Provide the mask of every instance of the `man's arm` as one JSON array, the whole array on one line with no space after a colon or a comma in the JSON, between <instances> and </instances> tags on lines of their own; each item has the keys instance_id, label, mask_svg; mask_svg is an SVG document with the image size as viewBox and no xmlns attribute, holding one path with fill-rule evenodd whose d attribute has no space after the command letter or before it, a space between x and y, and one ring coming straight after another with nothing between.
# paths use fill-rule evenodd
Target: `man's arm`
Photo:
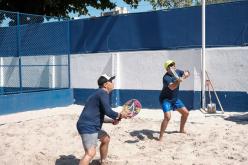
<instances>
[{"instance_id":1,"label":"man's arm","mask_svg":"<svg viewBox=\"0 0 248 165\"><path fill-rule=\"evenodd\" d=\"M112 109L109 103L109 98L108 94L103 93L103 94L100 95L100 100L101 104L103 107L103 109L105 113L109 118L114 119L114 120L119 118L120 116L120 114L112 110Z\"/></svg>"},{"instance_id":2,"label":"man's arm","mask_svg":"<svg viewBox=\"0 0 248 165\"><path fill-rule=\"evenodd\" d=\"M169 87L170 90L173 90L177 88L178 86L182 81L184 79L188 78L190 76L190 72L187 70L185 71L179 71L179 72L181 76L182 77L178 77L180 78L178 79L174 82L169 83L168 87Z\"/></svg>"},{"instance_id":3,"label":"man's arm","mask_svg":"<svg viewBox=\"0 0 248 165\"><path fill-rule=\"evenodd\" d=\"M114 120L113 119L108 117L109 116L104 116L104 123L112 123Z\"/></svg>"},{"instance_id":4,"label":"man's arm","mask_svg":"<svg viewBox=\"0 0 248 165\"><path fill-rule=\"evenodd\" d=\"M181 81L182 83L182 79L180 78L178 79L172 83L171 82L168 86L170 90L175 90L179 85Z\"/></svg>"},{"instance_id":5,"label":"man's arm","mask_svg":"<svg viewBox=\"0 0 248 165\"><path fill-rule=\"evenodd\" d=\"M178 79L174 81L173 81L171 77L167 76L164 76L163 81L164 86L169 86L167 87L171 90L175 90L179 85L182 80L183 79L179 77L179 79ZM183 72L182 70L182 72L180 76L182 76Z\"/></svg>"},{"instance_id":6,"label":"man's arm","mask_svg":"<svg viewBox=\"0 0 248 165\"><path fill-rule=\"evenodd\" d=\"M110 118L107 116L105 116L104 119L104 123L113 123L111 124L115 125L119 124L120 120L119 119L115 119L115 120Z\"/></svg>"}]
</instances>

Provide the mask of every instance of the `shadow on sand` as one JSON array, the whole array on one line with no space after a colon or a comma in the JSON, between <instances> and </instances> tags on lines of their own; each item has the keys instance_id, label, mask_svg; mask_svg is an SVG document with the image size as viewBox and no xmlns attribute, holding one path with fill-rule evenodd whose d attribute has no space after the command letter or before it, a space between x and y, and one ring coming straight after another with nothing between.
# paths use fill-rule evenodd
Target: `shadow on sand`
<instances>
[{"instance_id":1,"label":"shadow on sand","mask_svg":"<svg viewBox=\"0 0 248 165\"><path fill-rule=\"evenodd\" d=\"M233 115L226 118L224 119L229 121L236 122L238 124L248 124L248 113L240 115Z\"/></svg>"},{"instance_id":2,"label":"shadow on sand","mask_svg":"<svg viewBox=\"0 0 248 165\"><path fill-rule=\"evenodd\" d=\"M147 138L151 140L158 140L158 136L160 132L159 131L155 131L147 129L143 129L141 130L137 130L130 132L130 134L132 137L136 137L136 139L134 140L126 140L125 143L136 143L140 141L141 140L145 140L143 139ZM180 133L178 131L164 131L168 134ZM156 136L153 135L156 134Z\"/></svg>"},{"instance_id":3,"label":"shadow on sand","mask_svg":"<svg viewBox=\"0 0 248 165\"><path fill-rule=\"evenodd\" d=\"M60 158L56 160L55 165L78 165L80 160L80 159L77 158L73 155L60 155Z\"/></svg>"},{"instance_id":4,"label":"shadow on sand","mask_svg":"<svg viewBox=\"0 0 248 165\"><path fill-rule=\"evenodd\" d=\"M78 165L80 161L81 160L77 158L73 155L66 155L68 156L64 155L60 155L60 158L56 160L55 165ZM95 159L89 164L92 165L100 165L99 160L100 159Z\"/></svg>"}]
</instances>

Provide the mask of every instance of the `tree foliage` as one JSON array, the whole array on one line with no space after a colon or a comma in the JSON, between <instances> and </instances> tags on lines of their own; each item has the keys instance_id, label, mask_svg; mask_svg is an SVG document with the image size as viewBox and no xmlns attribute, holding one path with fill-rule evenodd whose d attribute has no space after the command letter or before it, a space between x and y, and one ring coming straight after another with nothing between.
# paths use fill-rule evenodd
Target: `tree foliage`
<instances>
[{"instance_id":1,"label":"tree foliage","mask_svg":"<svg viewBox=\"0 0 248 165\"><path fill-rule=\"evenodd\" d=\"M149 4L153 5L152 6L154 10L157 9L162 8L169 9L174 8L187 7L191 6L200 5L202 0L144 0L151 3ZM223 2L238 1L236 0L205 0L206 4L223 3Z\"/></svg>"},{"instance_id":2,"label":"tree foliage","mask_svg":"<svg viewBox=\"0 0 248 165\"><path fill-rule=\"evenodd\" d=\"M34 14L51 16L64 17L69 17L69 13L76 13L79 15L89 15L88 7L92 7L99 10L112 9L117 6L115 0L0 0L0 10L12 11L17 12ZM153 9L165 8L169 9L170 8L184 7L201 4L201 0L143 0L148 2L152 5ZM138 5L142 0L122 0L133 8L137 8ZM206 4L231 1L235 0L206 0Z\"/></svg>"},{"instance_id":3,"label":"tree foliage","mask_svg":"<svg viewBox=\"0 0 248 165\"><path fill-rule=\"evenodd\" d=\"M109 0L0 0L0 10L12 11L17 12L34 14L43 15L54 16L61 17L61 16L65 17L69 17L69 13L74 12L74 13L78 13L78 15L86 15L89 13L88 8L91 7L101 10L109 9L113 9L116 5L117 4L113 1ZM130 5L130 6L135 8L141 0L122 0L125 2Z\"/></svg>"},{"instance_id":4,"label":"tree foliage","mask_svg":"<svg viewBox=\"0 0 248 165\"><path fill-rule=\"evenodd\" d=\"M61 17L69 17L69 13L74 13L78 16L83 15L87 15L89 14L88 7L92 7L99 10L112 9L116 7L116 3L112 0L56 0L0 0L0 10L1 10L24 13L40 15L52 16ZM13 26L17 24L17 19L15 14L3 12L0 11L0 24L4 21L2 20L10 19L9 26ZM32 16L25 15L21 15L20 20L20 24L32 23L39 23L44 21L44 17L29 18ZM134 8L136 8L140 0L123 0L124 2Z\"/></svg>"}]
</instances>

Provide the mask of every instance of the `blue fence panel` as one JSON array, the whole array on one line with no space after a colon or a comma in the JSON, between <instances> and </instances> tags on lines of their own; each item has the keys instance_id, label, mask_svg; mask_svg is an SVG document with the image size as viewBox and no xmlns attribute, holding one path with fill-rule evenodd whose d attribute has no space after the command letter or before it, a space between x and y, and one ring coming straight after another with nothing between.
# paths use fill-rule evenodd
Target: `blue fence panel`
<instances>
[{"instance_id":1,"label":"blue fence panel","mask_svg":"<svg viewBox=\"0 0 248 165\"><path fill-rule=\"evenodd\" d=\"M109 43L111 50L145 50L170 49L180 47L187 47L198 46L199 42L201 39L200 18L200 10L197 8L185 8L178 10L164 11L150 12L139 14L135 14L131 16L119 16L119 20L112 32ZM186 32L187 29L193 29L191 30Z\"/></svg>"},{"instance_id":2,"label":"blue fence panel","mask_svg":"<svg viewBox=\"0 0 248 165\"><path fill-rule=\"evenodd\" d=\"M211 47L232 46L245 46L248 42L248 28L247 30L248 24L248 1L238 1L240 2L226 3L215 5L211 5L207 6L206 11L206 42L207 46Z\"/></svg>"},{"instance_id":3,"label":"blue fence panel","mask_svg":"<svg viewBox=\"0 0 248 165\"><path fill-rule=\"evenodd\" d=\"M21 57L22 56L33 55L54 54L52 55L59 54L66 54L68 51L68 45L69 41L67 37L67 22L55 22L53 23L43 23L41 24L23 25L20 28L21 39L20 52Z\"/></svg>"},{"instance_id":4,"label":"blue fence panel","mask_svg":"<svg viewBox=\"0 0 248 165\"><path fill-rule=\"evenodd\" d=\"M9 57L18 56L17 50L18 52L17 45L17 28L16 26L12 26L10 27L1 27L0 30L0 56L1 56Z\"/></svg>"},{"instance_id":5,"label":"blue fence panel","mask_svg":"<svg viewBox=\"0 0 248 165\"><path fill-rule=\"evenodd\" d=\"M0 10L0 88L0 95L36 91L52 90L69 88L70 84L69 65L70 65L69 58L70 51L69 46L69 22L62 19L19 13L8 12ZM61 20L63 22L55 22Z\"/></svg>"},{"instance_id":6,"label":"blue fence panel","mask_svg":"<svg viewBox=\"0 0 248 165\"><path fill-rule=\"evenodd\" d=\"M70 21L70 42L71 46L70 51L72 53L106 52L113 51L138 50L154 50L169 49L188 48L201 47L201 6L187 8L175 9L164 11L157 11L141 13L111 16L87 19ZM240 1L236 2L211 5L206 6L206 47L232 46L244 46L248 44L248 1ZM20 55L24 55L59 54L67 52L67 47L69 43L68 38L62 36L67 36L67 22L63 21L64 22L40 23L25 24L20 26L20 49ZM6 28L0 28L0 43L1 47L0 52L0 56L11 56L16 55L17 48L13 46L17 42L15 37L17 34L14 26ZM27 19L30 17L24 17Z\"/></svg>"},{"instance_id":7,"label":"blue fence panel","mask_svg":"<svg viewBox=\"0 0 248 165\"><path fill-rule=\"evenodd\" d=\"M71 37L71 52L75 53L80 52L88 52L103 51L107 51L109 50L108 41L111 34L111 29L115 27L116 23L117 17L99 17L101 18L93 19L89 19L81 20L71 21L71 33L70 31Z\"/></svg>"},{"instance_id":8,"label":"blue fence panel","mask_svg":"<svg viewBox=\"0 0 248 165\"><path fill-rule=\"evenodd\" d=\"M190 48L201 47L201 6L187 8L175 9L164 11L158 11L123 15L111 16L79 20L71 21L71 53L107 52L110 51L141 50L156 50L167 49ZM235 46L243 46L248 44L248 1L240 1L236 2L211 5L206 6L206 47Z\"/></svg>"}]
</instances>

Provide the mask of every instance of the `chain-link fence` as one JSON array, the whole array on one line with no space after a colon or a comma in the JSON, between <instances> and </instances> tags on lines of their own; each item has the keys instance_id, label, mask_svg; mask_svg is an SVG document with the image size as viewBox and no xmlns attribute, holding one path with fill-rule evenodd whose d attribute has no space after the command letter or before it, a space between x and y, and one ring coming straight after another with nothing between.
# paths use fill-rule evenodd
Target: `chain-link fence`
<instances>
[{"instance_id":1,"label":"chain-link fence","mask_svg":"<svg viewBox=\"0 0 248 165\"><path fill-rule=\"evenodd\" d=\"M58 18L27 14L2 11L0 9L0 95L6 94L26 92L58 89L69 88L70 86L69 63L70 56L69 49L70 49L69 42L69 21L64 19Z\"/></svg>"}]
</instances>

